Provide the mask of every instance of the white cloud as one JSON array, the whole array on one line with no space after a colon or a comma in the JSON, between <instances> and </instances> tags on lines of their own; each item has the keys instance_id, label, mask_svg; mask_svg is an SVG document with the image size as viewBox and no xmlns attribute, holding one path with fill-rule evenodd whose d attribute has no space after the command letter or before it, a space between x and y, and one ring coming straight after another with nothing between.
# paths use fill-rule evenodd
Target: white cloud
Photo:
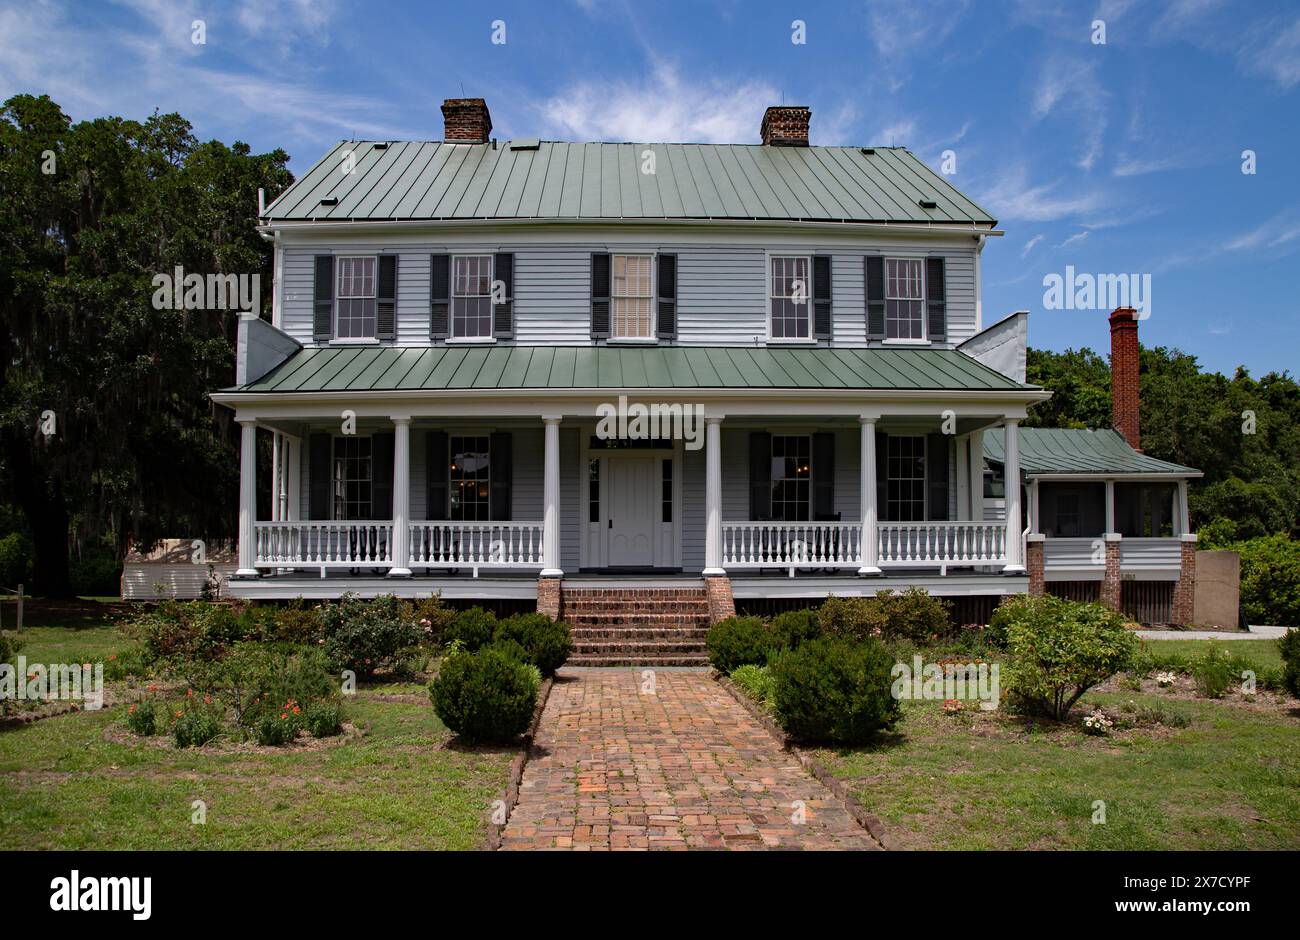
<instances>
[{"instance_id":1,"label":"white cloud","mask_svg":"<svg viewBox=\"0 0 1300 940\"><path fill-rule=\"evenodd\" d=\"M1058 249L1068 247L1073 244L1079 243L1088 238L1090 232L1086 230L1074 234L1068 237L1062 242L1056 246Z\"/></svg>"},{"instance_id":2,"label":"white cloud","mask_svg":"<svg viewBox=\"0 0 1300 940\"><path fill-rule=\"evenodd\" d=\"M917 2L913 0L875 0L868 7L868 24L872 40L881 55L889 57L907 57L919 51L932 52L954 30L969 4L968 0L947 0L943 2Z\"/></svg>"},{"instance_id":3,"label":"white cloud","mask_svg":"<svg viewBox=\"0 0 1300 940\"><path fill-rule=\"evenodd\" d=\"M861 115L860 108L850 99L831 109L813 110L810 128L810 139L813 144L827 146L843 146L852 145L859 142L859 135L855 128Z\"/></svg>"},{"instance_id":4,"label":"white cloud","mask_svg":"<svg viewBox=\"0 0 1300 940\"><path fill-rule=\"evenodd\" d=\"M1300 238L1300 210L1293 208L1279 213L1257 227L1239 235L1223 244L1222 249L1226 251L1263 250L1274 249L1286 246Z\"/></svg>"},{"instance_id":5,"label":"white cloud","mask_svg":"<svg viewBox=\"0 0 1300 940\"><path fill-rule=\"evenodd\" d=\"M780 102L780 92L767 83L753 80L724 80L682 76L673 64L661 61L655 63L650 74L635 82L583 81L564 89L537 104L543 134L587 140L654 142L716 142L757 141L764 107Z\"/></svg>"},{"instance_id":6,"label":"white cloud","mask_svg":"<svg viewBox=\"0 0 1300 940\"><path fill-rule=\"evenodd\" d=\"M913 119L902 119L882 127L870 142L880 146L909 146L914 143L913 138L916 133L917 125Z\"/></svg>"},{"instance_id":7,"label":"white cloud","mask_svg":"<svg viewBox=\"0 0 1300 940\"><path fill-rule=\"evenodd\" d=\"M1045 119L1057 111L1062 112L1062 119L1072 124L1076 136L1084 142L1075 163L1082 169L1091 170L1102 152L1104 134L1108 123L1107 103L1108 95L1097 73L1096 59L1090 61L1063 55L1055 55L1048 58L1039 71L1032 93L1032 112L1037 119Z\"/></svg>"},{"instance_id":8,"label":"white cloud","mask_svg":"<svg viewBox=\"0 0 1300 940\"><path fill-rule=\"evenodd\" d=\"M1100 193L1092 189L1078 192L1062 192L1060 181L1042 184L1029 183L1024 167L1012 170L976 194L976 201L990 210L1002 221L1013 220L1041 222L1080 218L1090 216L1105 207L1106 201Z\"/></svg>"},{"instance_id":9,"label":"white cloud","mask_svg":"<svg viewBox=\"0 0 1300 940\"><path fill-rule=\"evenodd\" d=\"M1264 24L1256 29L1239 50L1238 57L1243 68L1250 73L1263 75L1287 90L1300 84L1300 15L1289 23L1277 21Z\"/></svg>"},{"instance_id":10,"label":"white cloud","mask_svg":"<svg viewBox=\"0 0 1300 940\"><path fill-rule=\"evenodd\" d=\"M1020 257L1023 259L1042 241L1045 236L1040 233L1030 238L1021 250Z\"/></svg>"}]
</instances>

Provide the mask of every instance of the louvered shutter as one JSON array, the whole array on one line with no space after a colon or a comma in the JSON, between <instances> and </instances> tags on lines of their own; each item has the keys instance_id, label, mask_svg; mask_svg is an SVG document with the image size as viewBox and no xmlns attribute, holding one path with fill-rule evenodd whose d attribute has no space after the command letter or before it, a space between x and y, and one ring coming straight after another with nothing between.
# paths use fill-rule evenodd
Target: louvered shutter
<instances>
[{"instance_id":1,"label":"louvered shutter","mask_svg":"<svg viewBox=\"0 0 1300 940\"><path fill-rule=\"evenodd\" d=\"M657 310L656 331L659 339L674 339L677 334L677 256L673 254L658 254L657 259Z\"/></svg>"},{"instance_id":2,"label":"louvered shutter","mask_svg":"<svg viewBox=\"0 0 1300 940\"><path fill-rule=\"evenodd\" d=\"M945 260L941 257L933 257L926 260L926 301L928 339L933 342L945 341L946 337L946 305Z\"/></svg>"},{"instance_id":3,"label":"louvered shutter","mask_svg":"<svg viewBox=\"0 0 1300 940\"><path fill-rule=\"evenodd\" d=\"M495 521L507 521L511 520L512 490L512 434L508 432L495 432L490 435L489 467L490 471L490 518Z\"/></svg>"},{"instance_id":4,"label":"louvered shutter","mask_svg":"<svg viewBox=\"0 0 1300 940\"><path fill-rule=\"evenodd\" d=\"M591 254L591 300L590 333L592 338L608 338L610 333L610 301L611 289L610 254Z\"/></svg>"},{"instance_id":5,"label":"louvered shutter","mask_svg":"<svg viewBox=\"0 0 1300 940\"><path fill-rule=\"evenodd\" d=\"M834 516L835 436L833 432L817 432L812 435L812 511L814 521L831 521Z\"/></svg>"},{"instance_id":6,"label":"louvered shutter","mask_svg":"<svg viewBox=\"0 0 1300 940\"><path fill-rule=\"evenodd\" d=\"M393 472L395 436L393 432L375 433L371 439L371 465L372 519L385 520L392 518L393 488Z\"/></svg>"},{"instance_id":7,"label":"louvered shutter","mask_svg":"<svg viewBox=\"0 0 1300 940\"><path fill-rule=\"evenodd\" d=\"M494 280L503 283L505 296L502 303L494 304L493 313L493 326L494 336L498 339L509 339L514 337L513 294L513 253L496 253L494 263Z\"/></svg>"},{"instance_id":8,"label":"louvered shutter","mask_svg":"<svg viewBox=\"0 0 1300 940\"><path fill-rule=\"evenodd\" d=\"M813 257L813 334L815 339L830 339L832 334L832 258L827 255L818 255Z\"/></svg>"},{"instance_id":9,"label":"louvered shutter","mask_svg":"<svg viewBox=\"0 0 1300 940\"><path fill-rule=\"evenodd\" d=\"M450 256L446 254L433 254L430 258L430 338L435 340L448 338L449 330L450 294L451 289L450 266Z\"/></svg>"},{"instance_id":10,"label":"louvered shutter","mask_svg":"<svg viewBox=\"0 0 1300 940\"><path fill-rule=\"evenodd\" d=\"M886 337L884 259L879 256L867 256L864 263L865 280L867 340L883 341Z\"/></svg>"},{"instance_id":11,"label":"louvered shutter","mask_svg":"<svg viewBox=\"0 0 1300 940\"><path fill-rule=\"evenodd\" d=\"M332 519L331 488L331 460L332 436L325 433L312 433L309 437L309 493L308 516L310 520L328 520Z\"/></svg>"},{"instance_id":12,"label":"louvered shutter","mask_svg":"<svg viewBox=\"0 0 1300 940\"><path fill-rule=\"evenodd\" d=\"M393 254L380 255L378 262L376 337L382 341L393 341L396 337L396 312L398 256Z\"/></svg>"},{"instance_id":13,"label":"louvered shutter","mask_svg":"<svg viewBox=\"0 0 1300 940\"><path fill-rule=\"evenodd\" d=\"M334 259L333 255L316 255L314 261L313 330L313 339L318 342L329 342L333 337Z\"/></svg>"},{"instance_id":14,"label":"louvered shutter","mask_svg":"<svg viewBox=\"0 0 1300 940\"><path fill-rule=\"evenodd\" d=\"M426 518L432 520L444 520L448 518L449 510L449 476L450 466L448 433L442 431L429 431L426 438L426 469L427 491Z\"/></svg>"},{"instance_id":15,"label":"louvered shutter","mask_svg":"<svg viewBox=\"0 0 1300 940\"><path fill-rule=\"evenodd\" d=\"M749 436L750 490L750 521L765 521L771 518L772 466L772 435L767 432L751 432Z\"/></svg>"}]
</instances>

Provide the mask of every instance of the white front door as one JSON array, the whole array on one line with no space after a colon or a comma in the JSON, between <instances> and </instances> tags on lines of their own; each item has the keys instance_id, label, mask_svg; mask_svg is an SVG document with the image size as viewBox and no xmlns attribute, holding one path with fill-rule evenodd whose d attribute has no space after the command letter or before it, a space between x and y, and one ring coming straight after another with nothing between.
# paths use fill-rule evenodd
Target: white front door
<instances>
[{"instance_id":1,"label":"white front door","mask_svg":"<svg viewBox=\"0 0 1300 940\"><path fill-rule=\"evenodd\" d=\"M654 454L619 455L608 458L609 485L606 506L606 524L608 531L608 565L613 566L628 566L649 567L655 564L655 535L657 514L660 510L660 493L656 469L659 463Z\"/></svg>"}]
</instances>

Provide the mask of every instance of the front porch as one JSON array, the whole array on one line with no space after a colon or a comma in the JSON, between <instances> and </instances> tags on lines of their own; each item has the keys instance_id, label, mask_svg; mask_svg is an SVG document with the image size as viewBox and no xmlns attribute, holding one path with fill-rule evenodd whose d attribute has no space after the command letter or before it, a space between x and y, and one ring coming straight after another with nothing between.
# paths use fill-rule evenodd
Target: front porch
<instances>
[{"instance_id":1,"label":"front porch","mask_svg":"<svg viewBox=\"0 0 1300 940\"><path fill-rule=\"evenodd\" d=\"M536 599L540 579L590 579L612 584L646 576L661 584L679 579L730 579L737 598L867 594L919 584L940 595L1001 594L1025 590L1024 539L1019 500L1011 499L1003 519L985 520L982 429L1001 423L1014 442L1019 417L908 406L888 414L841 406L816 415L733 403L726 416L701 409L699 432L666 436L604 436L592 409L528 417L508 412L489 416L479 402L469 414L445 406L377 416L343 408L343 421L300 408L243 416L239 564L228 593L247 598L338 597L344 593L424 595L437 591L449 599ZM258 492L255 455L259 428L273 435L269 518L254 518Z\"/></svg>"}]
</instances>

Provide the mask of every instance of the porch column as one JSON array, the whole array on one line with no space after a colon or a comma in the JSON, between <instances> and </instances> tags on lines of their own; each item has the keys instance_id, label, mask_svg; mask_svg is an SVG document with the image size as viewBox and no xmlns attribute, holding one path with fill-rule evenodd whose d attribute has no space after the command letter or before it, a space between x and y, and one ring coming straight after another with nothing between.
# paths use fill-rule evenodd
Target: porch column
<instances>
[{"instance_id":1,"label":"porch column","mask_svg":"<svg viewBox=\"0 0 1300 940\"><path fill-rule=\"evenodd\" d=\"M272 431L272 464L271 479L272 483L271 516L271 521L278 521L282 520L280 499L281 489L281 443L282 439L280 433Z\"/></svg>"},{"instance_id":2,"label":"porch column","mask_svg":"<svg viewBox=\"0 0 1300 940\"><path fill-rule=\"evenodd\" d=\"M1177 502L1176 506L1177 524L1175 534L1182 536L1192 534L1188 502L1188 483L1185 478L1177 482Z\"/></svg>"},{"instance_id":3,"label":"porch column","mask_svg":"<svg viewBox=\"0 0 1300 940\"><path fill-rule=\"evenodd\" d=\"M984 481L983 430L977 430L970 433L969 466L970 488L970 517L972 521L984 521Z\"/></svg>"},{"instance_id":4,"label":"porch column","mask_svg":"<svg viewBox=\"0 0 1300 940\"><path fill-rule=\"evenodd\" d=\"M543 578L558 578L564 576L560 566L559 537L560 511L560 475L559 432L560 416L544 414L544 492L543 569L539 575Z\"/></svg>"},{"instance_id":5,"label":"porch column","mask_svg":"<svg viewBox=\"0 0 1300 940\"><path fill-rule=\"evenodd\" d=\"M1029 482L1029 494L1030 498L1029 515L1029 529L1031 536L1040 532L1040 522L1039 507L1040 503L1039 484L1039 480L1035 478Z\"/></svg>"},{"instance_id":6,"label":"porch column","mask_svg":"<svg viewBox=\"0 0 1300 940\"><path fill-rule=\"evenodd\" d=\"M256 578L259 573L255 566L256 464L256 422L252 420L238 420L241 427L240 491L238 529L238 568L234 576L241 578Z\"/></svg>"},{"instance_id":7,"label":"porch column","mask_svg":"<svg viewBox=\"0 0 1300 940\"><path fill-rule=\"evenodd\" d=\"M1003 574L1024 574L1025 570L1022 554L1022 527L1021 487L1018 446L1018 419L1006 418L1004 422L1005 434L1005 468L1006 544L1007 562L1003 570Z\"/></svg>"},{"instance_id":8,"label":"porch column","mask_svg":"<svg viewBox=\"0 0 1300 940\"><path fill-rule=\"evenodd\" d=\"M410 519L409 500L409 446L410 416L393 416L394 432L392 512L393 516L393 528L391 552L392 566L388 573L389 577L402 578L412 576L409 566L410 548L409 523Z\"/></svg>"},{"instance_id":9,"label":"porch column","mask_svg":"<svg viewBox=\"0 0 1300 940\"><path fill-rule=\"evenodd\" d=\"M862 576L873 576L882 574L878 564L877 520L878 516L876 466L876 415L861 415L860 420L860 467L861 565L857 573Z\"/></svg>"},{"instance_id":10,"label":"porch column","mask_svg":"<svg viewBox=\"0 0 1300 940\"><path fill-rule=\"evenodd\" d=\"M1104 485L1105 487L1105 534L1110 535L1116 533L1115 518L1115 501L1114 480L1106 480Z\"/></svg>"},{"instance_id":11,"label":"porch column","mask_svg":"<svg viewBox=\"0 0 1300 940\"><path fill-rule=\"evenodd\" d=\"M706 416L706 536L704 577L726 576L723 566L721 508L721 464L720 425L722 416Z\"/></svg>"}]
</instances>

